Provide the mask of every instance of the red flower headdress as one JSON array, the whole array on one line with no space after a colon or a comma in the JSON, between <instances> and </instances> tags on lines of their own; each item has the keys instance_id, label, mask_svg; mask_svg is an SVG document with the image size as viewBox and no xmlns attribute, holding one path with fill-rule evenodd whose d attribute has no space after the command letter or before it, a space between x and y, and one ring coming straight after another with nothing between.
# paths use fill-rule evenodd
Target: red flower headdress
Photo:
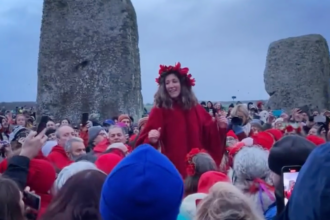
<instances>
[{"instance_id":1,"label":"red flower headdress","mask_svg":"<svg viewBox=\"0 0 330 220\"><path fill-rule=\"evenodd\" d=\"M186 161L186 171L188 176L192 176L194 175L196 171L195 170L195 165L192 160L194 156L195 156L200 153L206 153L208 152L203 149L195 148L193 148L186 156L185 163Z\"/></svg>"},{"instance_id":2,"label":"red flower headdress","mask_svg":"<svg viewBox=\"0 0 330 220\"><path fill-rule=\"evenodd\" d=\"M159 77L155 79L158 84L160 84L160 80L163 75L164 74L172 72L174 72L178 74L183 77L186 77L187 79L187 83L189 87L195 86L195 79L191 77L193 76L187 72L189 72L189 68L186 67L182 68L180 62L179 62L174 66L170 66L160 65L159 73Z\"/></svg>"}]
</instances>

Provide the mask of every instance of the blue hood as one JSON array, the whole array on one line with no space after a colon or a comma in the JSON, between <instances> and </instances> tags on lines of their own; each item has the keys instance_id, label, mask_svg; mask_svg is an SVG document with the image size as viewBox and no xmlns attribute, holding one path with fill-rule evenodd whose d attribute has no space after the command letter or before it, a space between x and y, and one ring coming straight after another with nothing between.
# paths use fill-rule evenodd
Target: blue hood
<instances>
[{"instance_id":1,"label":"blue hood","mask_svg":"<svg viewBox=\"0 0 330 220\"><path fill-rule=\"evenodd\" d=\"M278 219L281 220L330 220L330 143L326 143L313 150L306 162L300 171L299 175L292 194L287 206L282 214Z\"/></svg>"}]
</instances>

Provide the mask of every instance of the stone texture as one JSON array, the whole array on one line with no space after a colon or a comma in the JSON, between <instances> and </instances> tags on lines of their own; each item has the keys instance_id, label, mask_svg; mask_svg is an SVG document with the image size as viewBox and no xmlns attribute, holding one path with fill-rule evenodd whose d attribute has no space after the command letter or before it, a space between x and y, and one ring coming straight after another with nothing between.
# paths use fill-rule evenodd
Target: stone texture
<instances>
[{"instance_id":1,"label":"stone texture","mask_svg":"<svg viewBox=\"0 0 330 220\"><path fill-rule=\"evenodd\" d=\"M329 109L330 81L330 76L329 49L326 40L320 35L315 34L289 38L276 41L270 44L268 51L265 71L264 76L265 88L270 97L268 104L272 109L282 109L287 111L296 107L307 106L311 109Z\"/></svg>"},{"instance_id":2,"label":"stone texture","mask_svg":"<svg viewBox=\"0 0 330 220\"><path fill-rule=\"evenodd\" d=\"M81 1L73 0L44 0L38 68L38 91L37 100L39 116L46 114L51 115L58 119L67 117L75 122L79 122L82 112L99 112L103 119L123 113L127 113L138 119L143 113L143 103L141 91L140 59L139 55L137 22L134 8L130 0L85 0Z\"/></svg>"}]
</instances>

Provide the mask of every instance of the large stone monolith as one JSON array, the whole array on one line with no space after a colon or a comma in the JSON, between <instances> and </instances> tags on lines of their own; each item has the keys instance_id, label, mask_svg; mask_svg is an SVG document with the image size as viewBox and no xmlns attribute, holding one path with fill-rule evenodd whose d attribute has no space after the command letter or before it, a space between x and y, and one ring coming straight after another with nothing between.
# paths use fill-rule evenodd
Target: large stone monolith
<instances>
[{"instance_id":1,"label":"large stone monolith","mask_svg":"<svg viewBox=\"0 0 330 220\"><path fill-rule=\"evenodd\" d=\"M264 76L265 88L270 97L268 104L272 109L282 109L287 111L291 109L303 106L307 106L311 109L329 109L330 81L329 49L326 40L320 35L308 35L297 37L293 37L276 41L270 44L268 51L265 71Z\"/></svg>"},{"instance_id":2,"label":"large stone monolith","mask_svg":"<svg viewBox=\"0 0 330 220\"><path fill-rule=\"evenodd\" d=\"M37 100L39 116L44 114L51 115L58 119L66 117L78 123L83 112L99 112L102 120L126 112L136 118L141 116L143 112L143 103L141 91L140 59L139 55L137 22L134 8L130 0L85 0L81 1L73 0L44 0L40 44L38 71L38 91Z\"/></svg>"}]
</instances>

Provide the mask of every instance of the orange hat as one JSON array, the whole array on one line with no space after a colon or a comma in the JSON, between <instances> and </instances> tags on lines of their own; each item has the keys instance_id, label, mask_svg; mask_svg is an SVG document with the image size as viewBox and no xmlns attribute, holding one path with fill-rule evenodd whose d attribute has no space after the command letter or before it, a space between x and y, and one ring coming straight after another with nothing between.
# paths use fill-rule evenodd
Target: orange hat
<instances>
[{"instance_id":1,"label":"orange hat","mask_svg":"<svg viewBox=\"0 0 330 220\"><path fill-rule=\"evenodd\" d=\"M273 137L270 133L266 132L259 132L259 133L255 135L252 137L255 145L259 145L265 149L269 151L275 142Z\"/></svg>"},{"instance_id":2,"label":"orange hat","mask_svg":"<svg viewBox=\"0 0 330 220\"><path fill-rule=\"evenodd\" d=\"M111 172L114 168L122 159L123 158L114 153L108 153L100 156L95 162L96 167L101 170L107 174L110 174Z\"/></svg>"},{"instance_id":3,"label":"orange hat","mask_svg":"<svg viewBox=\"0 0 330 220\"><path fill-rule=\"evenodd\" d=\"M219 182L230 182L230 180L226 174L219 172L213 171L210 171L203 173L200 178L198 184L198 188L197 192L200 193L208 193L210 188L216 183Z\"/></svg>"},{"instance_id":4,"label":"orange hat","mask_svg":"<svg viewBox=\"0 0 330 220\"><path fill-rule=\"evenodd\" d=\"M129 115L125 114L121 114L118 118L118 122L120 122L125 119L128 119L130 121L132 120L130 119Z\"/></svg>"},{"instance_id":5,"label":"orange hat","mask_svg":"<svg viewBox=\"0 0 330 220\"><path fill-rule=\"evenodd\" d=\"M317 146L321 145L327 142L322 138L318 136L314 135L309 135L305 138L308 140L313 143Z\"/></svg>"},{"instance_id":6,"label":"orange hat","mask_svg":"<svg viewBox=\"0 0 330 220\"><path fill-rule=\"evenodd\" d=\"M234 139L238 139L238 138L234 132L232 131L234 130L229 130L227 133L227 137L233 137Z\"/></svg>"},{"instance_id":7,"label":"orange hat","mask_svg":"<svg viewBox=\"0 0 330 220\"><path fill-rule=\"evenodd\" d=\"M144 117L140 119L139 119L138 123L138 127L139 129L144 125L147 123L149 117Z\"/></svg>"},{"instance_id":8,"label":"orange hat","mask_svg":"<svg viewBox=\"0 0 330 220\"><path fill-rule=\"evenodd\" d=\"M281 130L277 129L269 129L264 132L267 132L269 133L274 137L275 141L276 141L280 140L283 136L283 134Z\"/></svg>"}]
</instances>

